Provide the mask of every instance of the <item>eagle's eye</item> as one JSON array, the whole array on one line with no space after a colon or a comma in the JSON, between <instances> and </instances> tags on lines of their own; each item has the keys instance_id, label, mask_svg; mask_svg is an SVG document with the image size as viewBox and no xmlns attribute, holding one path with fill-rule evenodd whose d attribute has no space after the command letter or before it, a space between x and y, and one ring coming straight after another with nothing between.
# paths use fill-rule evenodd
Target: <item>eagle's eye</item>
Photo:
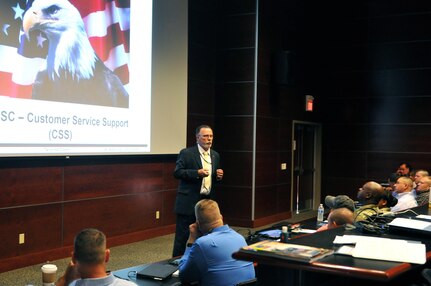
<instances>
[{"instance_id":1,"label":"eagle's eye","mask_svg":"<svg viewBox=\"0 0 431 286\"><path fill-rule=\"evenodd\" d=\"M53 5L49 7L46 10L46 12L50 15L55 15L60 9L60 7L56 5Z\"/></svg>"}]
</instances>

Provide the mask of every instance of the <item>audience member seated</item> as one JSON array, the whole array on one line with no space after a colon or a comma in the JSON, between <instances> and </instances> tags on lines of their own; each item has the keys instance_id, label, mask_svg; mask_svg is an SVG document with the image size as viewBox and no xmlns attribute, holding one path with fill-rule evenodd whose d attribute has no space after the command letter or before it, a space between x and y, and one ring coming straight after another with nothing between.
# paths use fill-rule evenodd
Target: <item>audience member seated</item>
<instances>
[{"instance_id":1,"label":"audience member seated","mask_svg":"<svg viewBox=\"0 0 431 286\"><path fill-rule=\"evenodd\" d=\"M331 196L329 195L325 197L325 205L331 209L331 210L341 208L346 208L352 211L352 213L355 209L355 204L353 200L349 197L345 195Z\"/></svg>"},{"instance_id":2,"label":"audience member seated","mask_svg":"<svg viewBox=\"0 0 431 286\"><path fill-rule=\"evenodd\" d=\"M420 207L420 205L428 204L431 184L431 177L427 176L424 176L420 178L416 188L416 199L417 203Z\"/></svg>"},{"instance_id":3,"label":"audience member seated","mask_svg":"<svg viewBox=\"0 0 431 286\"><path fill-rule=\"evenodd\" d=\"M378 205L380 201L384 195L384 189L381 185L373 181L371 181L364 184L359 190L357 194L358 200L362 207L357 208L354 213L354 222L367 220L373 216L377 215L382 213L382 210L379 209Z\"/></svg>"},{"instance_id":4,"label":"audience member seated","mask_svg":"<svg viewBox=\"0 0 431 286\"><path fill-rule=\"evenodd\" d=\"M223 223L223 218L220 212L218 205L215 201L208 199L203 199L198 202L195 207L196 222L190 225L190 234L184 256L180 259L179 270L179 275L181 282L186 283L197 282L202 286L235 285L240 282L249 280L255 278L255 270L252 262L241 261L232 258L232 253L236 252L242 247L247 245L245 238Z\"/></svg>"},{"instance_id":5,"label":"audience member seated","mask_svg":"<svg viewBox=\"0 0 431 286\"><path fill-rule=\"evenodd\" d=\"M329 195L325 197L325 204L329 209L330 207L330 212L328 216L328 224L325 224L318 228L317 231L321 231L325 230L329 228L329 216L333 210L341 208L345 208L349 210L353 213L355 209L355 204L353 200L347 196L345 195L331 196Z\"/></svg>"},{"instance_id":6,"label":"audience member seated","mask_svg":"<svg viewBox=\"0 0 431 286\"><path fill-rule=\"evenodd\" d=\"M428 171L420 169L421 170L416 170L412 179L413 181L413 188L416 189L416 187L419 182L419 181L422 177L429 176L429 175Z\"/></svg>"},{"instance_id":7,"label":"audience member seated","mask_svg":"<svg viewBox=\"0 0 431 286\"><path fill-rule=\"evenodd\" d=\"M109 260L110 256L110 250L106 248L106 237L102 232L96 229L84 229L75 237L74 244L74 249L72 253L72 259L67 268L64 275L54 284L58 286L92 285L103 285L128 286L137 285L132 282L117 278L112 274L106 274L106 264Z\"/></svg>"},{"instance_id":8,"label":"audience member seated","mask_svg":"<svg viewBox=\"0 0 431 286\"><path fill-rule=\"evenodd\" d=\"M392 191L385 189L384 192L383 196L380 200L378 204L379 211L382 213L392 212L390 208L394 206L398 203L398 200L392 195Z\"/></svg>"},{"instance_id":9,"label":"audience member seated","mask_svg":"<svg viewBox=\"0 0 431 286\"><path fill-rule=\"evenodd\" d=\"M394 186L394 190L393 195L398 199L398 203L393 207L391 209L392 212L397 212L405 210L410 208L415 207L418 205L412 191L413 189L413 183L411 179L406 177L400 177L397 181Z\"/></svg>"},{"instance_id":10,"label":"audience member seated","mask_svg":"<svg viewBox=\"0 0 431 286\"><path fill-rule=\"evenodd\" d=\"M354 215L352 210L345 207L341 207L341 208L332 209L329 214L328 217L328 222L325 226L327 227L325 228L320 228L316 231L321 231L326 229L330 229L348 224L352 224L353 222Z\"/></svg>"},{"instance_id":11,"label":"audience member seated","mask_svg":"<svg viewBox=\"0 0 431 286\"><path fill-rule=\"evenodd\" d=\"M410 172L414 169L412 167L409 163L405 162L402 162L399 166L396 172L398 174L401 176L409 177L410 176Z\"/></svg>"}]
</instances>

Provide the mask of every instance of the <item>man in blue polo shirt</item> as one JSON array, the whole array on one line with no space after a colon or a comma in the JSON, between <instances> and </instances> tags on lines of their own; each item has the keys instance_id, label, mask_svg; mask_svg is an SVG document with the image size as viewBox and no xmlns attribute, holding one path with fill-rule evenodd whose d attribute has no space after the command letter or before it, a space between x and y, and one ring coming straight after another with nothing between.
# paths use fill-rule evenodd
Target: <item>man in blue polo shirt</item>
<instances>
[{"instance_id":1,"label":"man in blue polo shirt","mask_svg":"<svg viewBox=\"0 0 431 286\"><path fill-rule=\"evenodd\" d=\"M250 262L242 261L232 258L232 254L237 251L242 247L247 245L244 237L223 223L223 218L220 212L218 205L215 201L208 199L203 199L198 202L195 207L196 222L190 225L190 234L184 256L180 259L179 274L180 280L187 283L198 282L202 286L209 285L213 286L232 285L255 278L254 265Z\"/></svg>"}]
</instances>

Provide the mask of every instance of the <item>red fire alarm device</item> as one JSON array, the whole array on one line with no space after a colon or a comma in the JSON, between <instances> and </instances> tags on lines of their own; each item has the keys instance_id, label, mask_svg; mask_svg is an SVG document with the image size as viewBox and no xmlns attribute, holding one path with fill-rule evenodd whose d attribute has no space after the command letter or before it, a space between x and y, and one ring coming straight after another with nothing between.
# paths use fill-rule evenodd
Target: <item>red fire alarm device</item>
<instances>
[{"instance_id":1,"label":"red fire alarm device","mask_svg":"<svg viewBox=\"0 0 431 286\"><path fill-rule=\"evenodd\" d=\"M305 111L312 112L313 110L313 103L314 97L311 95L306 95L305 98Z\"/></svg>"}]
</instances>

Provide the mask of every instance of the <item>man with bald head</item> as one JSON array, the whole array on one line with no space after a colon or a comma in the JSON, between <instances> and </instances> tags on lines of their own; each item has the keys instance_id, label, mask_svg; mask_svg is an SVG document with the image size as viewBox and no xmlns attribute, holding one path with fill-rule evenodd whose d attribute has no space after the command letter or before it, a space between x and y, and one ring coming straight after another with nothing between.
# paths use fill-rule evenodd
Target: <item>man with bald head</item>
<instances>
[{"instance_id":1,"label":"man with bald head","mask_svg":"<svg viewBox=\"0 0 431 286\"><path fill-rule=\"evenodd\" d=\"M343 207L341 208L335 209L330 212L328 216L328 229L331 229L339 226L343 226L347 224L352 224L354 220L354 216L353 211L347 208Z\"/></svg>"},{"instance_id":2,"label":"man with bald head","mask_svg":"<svg viewBox=\"0 0 431 286\"><path fill-rule=\"evenodd\" d=\"M232 258L232 254L247 245L244 237L223 223L223 218L220 212L218 205L215 201L208 199L202 199L195 206L195 210L196 222L189 226L190 234L187 243L185 253L180 260L179 269L179 275L181 282L186 283L198 282L201 286L235 285L241 282L255 278L255 273L253 263L239 260Z\"/></svg>"},{"instance_id":3,"label":"man with bald head","mask_svg":"<svg viewBox=\"0 0 431 286\"><path fill-rule=\"evenodd\" d=\"M382 211L378 207L379 202L384 195L384 188L379 184L373 181L371 181L364 184L359 190L357 196L358 201L362 206L355 210L354 215L354 221L363 221L368 219L372 216L379 215Z\"/></svg>"},{"instance_id":4,"label":"man with bald head","mask_svg":"<svg viewBox=\"0 0 431 286\"><path fill-rule=\"evenodd\" d=\"M391 209L392 212L396 212L401 211L418 206L414 195L412 191L413 189L413 182L410 178L406 177L401 177L397 179L397 181L394 186L394 191L393 195L398 199L398 203L393 207Z\"/></svg>"}]
</instances>

